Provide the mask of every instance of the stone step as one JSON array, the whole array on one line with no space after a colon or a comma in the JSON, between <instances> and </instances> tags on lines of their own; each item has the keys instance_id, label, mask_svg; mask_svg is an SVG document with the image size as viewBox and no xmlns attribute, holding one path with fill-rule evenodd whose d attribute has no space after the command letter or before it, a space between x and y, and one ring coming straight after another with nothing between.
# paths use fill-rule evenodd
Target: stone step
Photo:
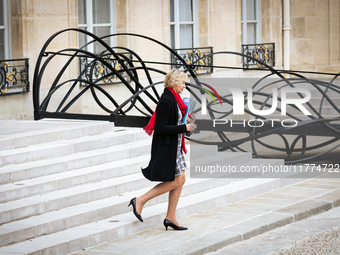
<instances>
[{"instance_id":1,"label":"stone step","mask_svg":"<svg viewBox=\"0 0 340 255\"><path fill-rule=\"evenodd\" d=\"M138 176L132 175L128 175L120 177L105 179L101 181L88 183L60 190L53 191L48 193L32 196L0 204L0 223L8 222L55 210L58 210L70 206L106 198L112 196L117 195L123 192L130 190L142 188L146 185L150 185L146 179L142 178L141 173L137 173ZM133 177L135 179L128 179Z\"/></svg>"},{"instance_id":2,"label":"stone step","mask_svg":"<svg viewBox=\"0 0 340 255\"><path fill-rule=\"evenodd\" d=\"M121 181L129 178L132 175L127 175L120 178L106 179L100 182L83 184L77 186L71 185L67 188L59 190L55 188L56 182L44 182L44 180L49 179L49 176L45 177L40 183L35 180L31 181L36 184L36 186L25 188L19 187L22 185L15 185L20 186L11 190L5 190L5 188L14 187L10 185L4 185L3 195L7 195L2 198L2 202L7 202L0 205L0 214L1 216L0 223L4 223L55 210L78 204L85 203L99 199L103 199L115 195L120 192L126 192L132 186L136 189L139 188L143 188L142 184L134 186L135 185L122 186L122 190L118 189L116 185ZM127 153L124 158L141 156L145 152L151 151L150 150L148 141L142 141L123 146L125 151L137 151L137 153ZM249 153L238 153L223 152L219 156L225 159L230 164L241 164L247 161L244 160L245 155L249 155ZM139 172L140 177L135 180L139 183L148 184ZM46 186L45 190L49 189L54 190L44 194L39 189ZM27 197L24 199L19 199L21 197ZM11 201L14 199L18 199L18 200ZM50 183L50 187L47 187Z\"/></svg>"},{"instance_id":3,"label":"stone step","mask_svg":"<svg viewBox=\"0 0 340 255\"><path fill-rule=\"evenodd\" d=\"M102 254L113 251L117 254L130 254L149 255L151 246L153 255L174 254L185 254L192 255L202 254L217 255L233 254L237 255L280 254L339 254L335 252L317 252L311 248L326 247L333 251L337 247L335 242L324 245L317 246L314 239L309 248L311 249L281 250L271 254L271 252L302 239L306 238L314 234L316 230L330 229L340 225L340 182L336 175L331 178L319 178L308 180L266 193L252 198L229 204L179 220L180 224L190 228L186 231L179 232L170 229L167 232L161 222L154 228L121 239L110 241L94 247L84 248L80 251L72 254L77 255ZM305 246L306 242L300 244Z\"/></svg>"},{"instance_id":4,"label":"stone step","mask_svg":"<svg viewBox=\"0 0 340 255\"><path fill-rule=\"evenodd\" d=\"M269 116L268 119L278 121L280 121L292 119L290 116L274 114L270 115L267 116ZM324 112L323 110L321 114L323 118L328 119L338 118L339 116L339 114L324 114ZM308 120L312 119L302 113L301 112L298 114L293 114L293 116L302 120L302 121L307 120ZM313 116L315 116L316 118L317 115L311 112ZM289 123L288 121L283 124L288 125ZM334 124L338 124L339 123L333 122L330 123Z\"/></svg>"},{"instance_id":5,"label":"stone step","mask_svg":"<svg viewBox=\"0 0 340 255\"><path fill-rule=\"evenodd\" d=\"M104 148L117 145L124 144L145 139L150 140L147 134L143 131L129 130L122 132L109 132L101 135L87 136L68 140L64 140L42 144L38 144L21 148L4 150L0 151L0 166L5 166L11 164L19 164L37 160L54 158L72 154L75 153Z\"/></svg>"},{"instance_id":6,"label":"stone step","mask_svg":"<svg viewBox=\"0 0 340 255\"><path fill-rule=\"evenodd\" d=\"M86 183L93 181L98 181L104 179L116 177L138 172L140 172L141 167L147 166L151 155L147 155L134 158L124 159L102 164L75 170L52 174L40 177L28 179L22 181L9 183L0 185L0 203L23 198L24 197L34 196L34 195L47 193L52 191L59 190ZM196 150L191 151L188 157L202 157L203 154L208 155L217 152L217 146L207 146L207 148L203 147L200 151ZM8 176L11 172L7 172Z\"/></svg>"},{"instance_id":7,"label":"stone step","mask_svg":"<svg viewBox=\"0 0 340 255\"><path fill-rule=\"evenodd\" d=\"M0 185L0 203L16 200L22 198L64 189L91 182L99 181L111 178L127 175L133 173L140 172L141 167L145 167L148 163L151 155L146 155L133 158L124 159L80 169L58 173L32 179Z\"/></svg>"},{"instance_id":8,"label":"stone step","mask_svg":"<svg viewBox=\"0 0 340 255\"><path fill-rule=\"evenodd\" d=\"M322 98L321 96L314 96L316 97L312 97L309 101L310 104L316 107L316 106L320 107L321 102ZM340 102L340 98L338 97L332 97L331 95L327 95L331 98L331 100L339 109ZM323 104L321 105L326 106L331 106L330 102L325 98L324 97Z\"/></svg>"},{"instance_id":9,"label":"stone step","mask_svg":"<svg viewBox=\"0 0 340 255\"><path fill-rule=\"evenodd\" d=\"M77 169L101 164L100 159L96 159L102 157L108 153L110 154L111 149L103 148L105 149L100 149L90 152L75 153L70 155L36 161L13 165L4 166L0 168L0 184L12 183L13 184L22 185L15 182L44 176ZM191 148L189 144L188 147L189 152L187 158L191 157L194 158L211 155L217 153L217 146L200 146L199 148L193 147ZM151 138L144 136L144 133L136 132L136 139L140 141L142 138L149 141L151 146ZM108 164L112 161L107 157L102 163L108 162ZM114 160L116 156L111 159Z\"/></svg>"},{"instance_id":10,"label":"stone step","mask_svg":"<svg viewBox=\"0 0 340 255\"><path fill-rule=\"evenodd\" d=\"M252 157L251 153L239 152L220 152L213 155L205 157L195 158L189 158L191 159L189 164L196 167L190 171L191 177L196 176L194 177L201 178L209 178L214 177L207 173L203 173L202 175L201 171L204 170L203 171L212 166L213 167L217 165L222 166L231 166L238 165L252 161ZM217 176L215 175L213 176L217 177L222 177L226 174L222 172L222 173ZM198 168L197 170L196 168L197 166ZM283 163L283 161L280 162Z\"/></svg>"},{"instance_id":11,"label":"stone step","mask_svg":"<svg viewBox=\"0 0 340 255\"><path fill-rule=\"evenodd\" d=\"M311 84L306 83L304 84L298 84L300 85L295 84L295 87L299 89L300 88L304 88L308 90L311 94L311 99L316 98L322 98L322 94L318 89L313 86L311 86ZM333 90L328 89L327 93L325 94L329 95L327 96L334 100L339 98L339 94L334 92ZM290 92L287 94L287 98L291 99L292 98L302 98L295 92ZM326 88L327 87L322 86L318 87L321 88L324 92ZM302 93L302 97L304 98L305 97L304 93ZM333 85L337 85L339 84L333 83ZM281 98L281 94L279 91L279 95Z\"/></svg>"},{"instance_id":12,"label":"stone step","mask_svg":"<svg viewBox=\"0 0 340 255\"><path fill-rule=\"evenodd\" d=\"M35 233L49 234L72 227L107 218L116 215L128 212L129 210L126 206L131 198L147 191L152 183L147 182L144 188L134 191L120 192L121 194L99 200L93 201L83 204L76 205L58 210L49 212L36 216L3 224L0 233L0 246L7 245L14 242L19 242L31 238L39 236L38 234L31 236ZM241 178L188 178L182 193L183 196L190 195L234 182L239 181ZM116 178L115 183L120 183L114 188L121 190L125 187L139 187L141 183L145 183L145 180L141 173L137 173L121 178ZM283 160L255 160L257 164L281 165ZM145 207L161 202L167 201L167 195L163 195L154 200L150 201ZM65 226L62 222L71 222ZM247 164L255 164L253 162Z\"/></svg>"},{"instance_id":13,"label":"stone step","mask_svg":"<svg viewBox=\"0 0 340 255\"><path fill-rule=\"evenodd\" d=\"M327 115L325 116L339 114L332 106L328 106L324 105L322 107L322 113L321 111L322 116ZM302 112L298 109L291 107L293 106L288 105L286 111L288 113L294 115L292 116L298 115L305 116L303 112ZM305 107L312 115L317 116L317 115L311 108L306 105L304 105ZM319 113L320 109L320 105L319 105L316 104L311 106ZM274 115L279 115L275 112L272 114L267 116L271 118Z\"/></svg>"},{"instance_id":14,"label":"stone step","mask_svg":"<svg viewBox=\"0 0 340 255\"><path fill-rule=\"evenodd\" d=\"M130 209L126 206L131 198L139 195L149 190L151 188L147 187L136 191L125 192L119 195L96 201L69 207L56 211L49 212L36 216L4 224L2 226L0 234L0 246L8 245L12 243L18 242L44 235L53 233L84 224L100 220L117 215L128 212ZM190 195L235 182L241 179L214 178L198 179L196 178L192 179L188 178L185 186L184 186L182 194L184 196ZM158 197L157 200L152 200L146 204L145 208L159 203L168 201L166 193L165 195ZM255 160L257 164L261 164L282 165L282 160ZM135 175L131 175L128 179L134 179L139 174ZM126 181L122 177L120 183ZM137 182L143 182L143 180L139 180L135 179ZM144 178L139 173L140 178ZM66 222L69 224L64 224Z\"/></svg>"},{"instance_id":15,"label":"stone step","mask_svg":"<svg viewBox=\"0 0 340 255\"><path fill-rule=\"evenodd\" d=\"M322 106L322 108L321 115L324 116L340 115L340 112L339 112L331 106ZM319 108L316 108L318 111L319 113ZM339 105L338 108L340 108Z\"/></svg>"},{"instance_id":16,"label":"stone step","mask_svg":"<svg viewBox=\"0 0 340 255\"><path fill-rule=\"evenodd\" d=\"M127 212L130 210L127 206L132 197L136 196L137 192L127 192L122 196L120 195L73 206L35 216L20 220L15 221L2 225L0 235L0 246L8 245L12 243L20 242L29 239L44 235L53 233L77 226L100 220ZM183 194L199 192L205 189L222 185L220 180L188 179L185 187L183 190ZM168 198L165 195L158 198L157 202L164 201ZM142 189L138 189L138 193L146 192L150 187ZM136 182L143 179L139 173L139 178L135 180ZM224 184L231 181L229 180L223 179ZM146 207L155 203L156 201L152 203L148 203ZM66 222L69 224L62 224Z\"/></svg>"},{"instance_id":17,"label":"stone step","mask_svg":"<svg viewBox=\"0 0 340 255\"><path fill-rule=\"evenodd\" d=\"M130 157L130 158L150 153L151 140L149 139L137 141L132 143L105 148L89 151L75 153L58 157L45 159L37 161L13 165L4 166L0 170L0 183L16 182L17 181L63 172L106 163Z\"/></svg>"},{"instance_id":18,"label":"stone step","mask_svg":"<svg viewBox=\"0 0 340 255\"><path fill-rule=\"evenodd\" d=\"M218 147L214 145L195 145L191 144L187 147L189 147L190 159L192 158L196 158L194 159L205 157L215 155L217 152L218 154Z\"/></svg>"},{"instance_id":19,"label":"stone step","mask_svg":"<svg viewBox=\"0 0 340 255\"><path fill-rule=\"evenodd\" d=\"M0 253L11 252L17 254L46 254L50 253L57 254L67 254L102 243L127 236L160 225L164 218L167 207L166 201L161 202L144 208L142 215L145 223L140 223L131 212L128 212L113 216L103 220L100 220L47 235L43 235L32 239L6 246L0 248ZM276 178L257 178L253 179L246 179L225 185L189 195L183 195L179 201L177 209L177 217L180 219L197 213L202 212L228 204L275 190L283 186L281 180ZM127 202L133 195L132 193L122 194L121 198L125 203L127 207ZM295 182L293 178L289 178L291 183Z\"/></svg>"},{"instance_id":20,"label":"stone step","mask_svg":"<svg viewBox=\"0 0 340 255\"><path fill-rule=\"evenodd\" d=\"M0 135L0 150L5 150L19 148L39 144L71 139L87 136L101 134L112 131L124 130L124 128L114 127L114 124L100 121L92 121L66 120L68 121L60 120L53 120L46 119L38 121L10 121L2 120L1 123L2 128L6 131L6 135Z\"/></svg>"}]
</instances>

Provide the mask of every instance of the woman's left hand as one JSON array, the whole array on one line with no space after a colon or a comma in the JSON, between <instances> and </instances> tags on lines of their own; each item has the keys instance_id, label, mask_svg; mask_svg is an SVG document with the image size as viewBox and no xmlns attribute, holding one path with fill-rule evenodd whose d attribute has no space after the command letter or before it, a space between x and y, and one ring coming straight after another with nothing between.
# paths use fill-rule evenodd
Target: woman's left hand
<instances>
[{"instance_id":1,"label":"woman's left hand","mask_svg":"<svg viewBox=\"0 0 340 255\"><path fill-rule=\"evenodd\" d=\"M191 114L190 118L187 118L188 123L192 123L191 124L195 123L196 119L195 114Z\"/></svg>"}]
</instances>

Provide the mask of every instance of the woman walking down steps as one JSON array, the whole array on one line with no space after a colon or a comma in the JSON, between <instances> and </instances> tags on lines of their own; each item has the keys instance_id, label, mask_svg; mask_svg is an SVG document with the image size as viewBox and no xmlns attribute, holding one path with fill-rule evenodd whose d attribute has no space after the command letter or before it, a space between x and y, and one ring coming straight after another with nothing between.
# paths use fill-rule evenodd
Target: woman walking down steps
<instances>
[{"instance_id":1,"label":"woman walking down steps","mask_svg":"<svg viewBox=\"0 0 340 255\"><path fill-rule=\"evenodd\" d=\"M182 152L186 153L184 138L185 133L188 135L196 129L195 116L188 117L188 124L182 124L182 119L186 110L186 107L180 95L186 87L185 82L188 78L187 74L181 72L176 69L172 69L166 76L164 82L164 91L157 105L157 107L148 125L144 129L150 136L154 130L151 151L151 158L148 167L142 170L144 177L151 181L158 181L163 182L158 184L150 190L141 196L131 199L129 206L132 205L134 215L143 223L142 212L144 204L151 199L163 194L169 191L168 207L167 214L163 223L166 229L170 227L176 230L187 230L188 228L179 225L176 219L176 210L179 199L185 180L185 170L187 166Z\"/></svg>"}]
</instances>

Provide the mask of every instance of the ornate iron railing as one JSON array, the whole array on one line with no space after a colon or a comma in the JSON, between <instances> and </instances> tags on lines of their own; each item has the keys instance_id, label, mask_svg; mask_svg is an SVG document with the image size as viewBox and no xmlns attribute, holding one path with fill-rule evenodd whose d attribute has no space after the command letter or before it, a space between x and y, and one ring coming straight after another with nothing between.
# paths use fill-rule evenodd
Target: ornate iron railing
<instances>
[{"instance_id":1,"label":"ornate iron railing","mask_svg":"<svg viewBox=\"0 0 340 255\"><path fill-rule=\"evenodd\" d=\"M259 56L235 52L223 51L207 54L206 58L211 59L215 55L230 55L249 59L249 63L258 63L262 70L268 71L262 79L258 79L250 86L253 95L248 95L246 91L241 91L239 96L244 99L244 106L249 100L261 110L271 109L275 97L280 103L282 99L267 89L275 85L278 91L286 87L293 89L301 85L313 92L313 103L305 103L312 115L300 117L301 113L297 107L288 108L285 116L295 122L296 126L279 122L275 116L271 121L268 116L260 116L246 109L247 119L252 119L251 125L239 125L243 122L236 119L233 126L221 125L217 128L212 125L215 119L225 119L229 120L233 118L234 100L230 94L217 95L216 91L202 82L203 78L198 79L196 63L200 60L188 61L177 52L161 42L143 35L124 33L109 35L100 38L84 30L70 28L59 32L51 36L43 47L37 59L34 75L33 88L34 119L51 118L79 119L112 121L117 126L142 127L147 124L158 102L159 96L156 86L162 85L162 81L154 83L152 74L156 73L157 80L161 80L159 76L165 74L164 65L170 65L174 63L155 62L151 60L144 60L135 52L128 48L120 47L111 47L105 43L104 38L112 36L122 36L137 37L165 50L176 57L176 67L190 74L192 81L186 83L190 95L196 102L196 112L200 112L205 101L209 119L197 119L198 129L216 132L219 141L213 141L209 143L191 138L191 141L203 144L213 144L218 146L220 150L243 151L242 145L250 142L252 154L256 157L271 157L273 152L284 154L275 154L275 158L284 158L288 164L321 159L333 152L340 147L340 109L337 102L340 98L339 74L329 74L331 78L327 81L308 78L295 71L276 70L266 61L262 62ZM85 50L86 45L78 49L64 49L54 52L48 51L47 48L57 36L69 32L83 33L93 38L92 43L101 43L106 50L100 54L94 54ZM66 80L62 80L63 75L79 57L87 57L99 62L101 66L107 68L107 72L100 73L98 77L89 74L89 79L84 78L81 73L78 77L70 77ZM73 107L87 92L106 114L88 113L79 113L79 108ZM126 86L119 86L125 89L131 94L124 92L126 99L121 98L121 94L106 91L109 87L97 85L103 80L115 75ZM50 67L51 61L60 57L65 59L65 55L69 56L67 63L59 68L55 66ZM131 53L136 60L129 62L126 58L115 51L117 49ZM105 59L106 55L112 56L121 65L121 69L116 68ZM271 145L272 135L278 136L283 141L283 146ZM227 106L228 110L215 110L215 101L220 101ZM41 89L44 79L45 76L51 85L49 92ZM316 137L326 139L311 145L307 140ZM209 66L209 68L241 68L243 67ZM244 134L244 138L235 138L234 132ZM204 101L203 93L207 93L214 99L210 101L208 95ZM281 115L281 108L276 106L276 114ZM87 86L76 90L83 81ZM296 98L304 98L300 93L295 93ZM259 152L256 145L267 149ZM95 70L96 65L92 64L91 72ZM51 69L56 72L54 78L51 73ZM269 77L277 77L274 83ZM291 78L286 78L284 74L289 74ZM123 103L117 103L117 98ZM44 72L49 69L48 75Z\"/></svg>"},{"instance_id":2,"label":"ornate iron railing","mask_svg":"<svg viewBox=\"0 0 340 255\"><path fill-rule=\"evenodd\" d=\"M190 48L174 49L179 56L184 60L185 60L187 64L187 66L188 64L195 74L201 74L212 73L213 71L213 47L202 47L200 48ZM183 71L184 70L182 61L175 55L172 54L171 63L172 61L172 68L175 68Z\"/></svg>"},{"instance_id":3,"label":"ornate iron railing","mask_svg":"<svg viewBox=\"0 0 340 255\"><path fill-rule=\"evenodd\" d=\"M111 73L110 69L100 61L99 61L92 57L86 56L82 56L79 58L80 70L80 78L86 81L96 80L103 77L97 84L110 84L117 83L121 82L117 76L113 74L108 76L107 74ZM123 67L115 57L111 54L107 54L101 57L104 61L118 71L122 71ZM124 64L129 67L131 67L131 62L133 57L131 53L124 52L122 53L116 53L124 60ZM81 81L80 86L87 86L87 83ZM130 81L129 77L125 73L124 78Z\"/></svg>"},{"instance_id":4,"label":"ornate iron railing","mask_svg":"<svg viewBox=\"0 0 340 255\"><path fill-rule=\"evenodd\" d=\"M265 63L271 67L275 66L275 44L273 43L265 43L261 44L250 44L242 45L242 52L244 55L252 57L253 58L243 57L243 68L245 69L264 68L266 67L262 64Z\"/></svg>"},{"instance_id":5,"label":"ornate iron railing","mask_svg":"<svg viewBox=\"0 0 340 255\"><path fill-rule=\"evenodd\" d=\"M30 87L29 80L29 59L25 58L26 59L16 59L0 60L0 96L12 94L18 94L25 93L29 92Z\"/></svg>"}]
</instances>

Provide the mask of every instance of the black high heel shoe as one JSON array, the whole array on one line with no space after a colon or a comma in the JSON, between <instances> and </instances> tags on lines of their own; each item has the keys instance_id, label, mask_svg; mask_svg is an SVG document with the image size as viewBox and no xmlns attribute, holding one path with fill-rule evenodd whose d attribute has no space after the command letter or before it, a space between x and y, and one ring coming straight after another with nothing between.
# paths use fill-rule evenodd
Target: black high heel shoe
<instances>
[{"instance_id":1,"label":"black high heel shoe","mask_svg":"<svg viewBox=\"0 0 340 255\"><path fill-rule=\"evenodd\" d=\"M132 205L133 207L133 212L136 217L142 222L143 222L143 220L140 214L137 213L136 206L136 198L132 198L134 199L131 199L130 204L128 206Z\"/></svg>"},{"instance_id":2,"label":"black high heel shoe","mask_svg":"<svg viewBox=\"0 0 340 255\"><path fill-rule=\"evenodd\" d=\"M169 226L173 228L175 230L187 230L188 228L186 227L178 226L174 224L170 221L166 219L165 218L163 223L166 229L167 230Z\"/></svg>"}]
</instances>

